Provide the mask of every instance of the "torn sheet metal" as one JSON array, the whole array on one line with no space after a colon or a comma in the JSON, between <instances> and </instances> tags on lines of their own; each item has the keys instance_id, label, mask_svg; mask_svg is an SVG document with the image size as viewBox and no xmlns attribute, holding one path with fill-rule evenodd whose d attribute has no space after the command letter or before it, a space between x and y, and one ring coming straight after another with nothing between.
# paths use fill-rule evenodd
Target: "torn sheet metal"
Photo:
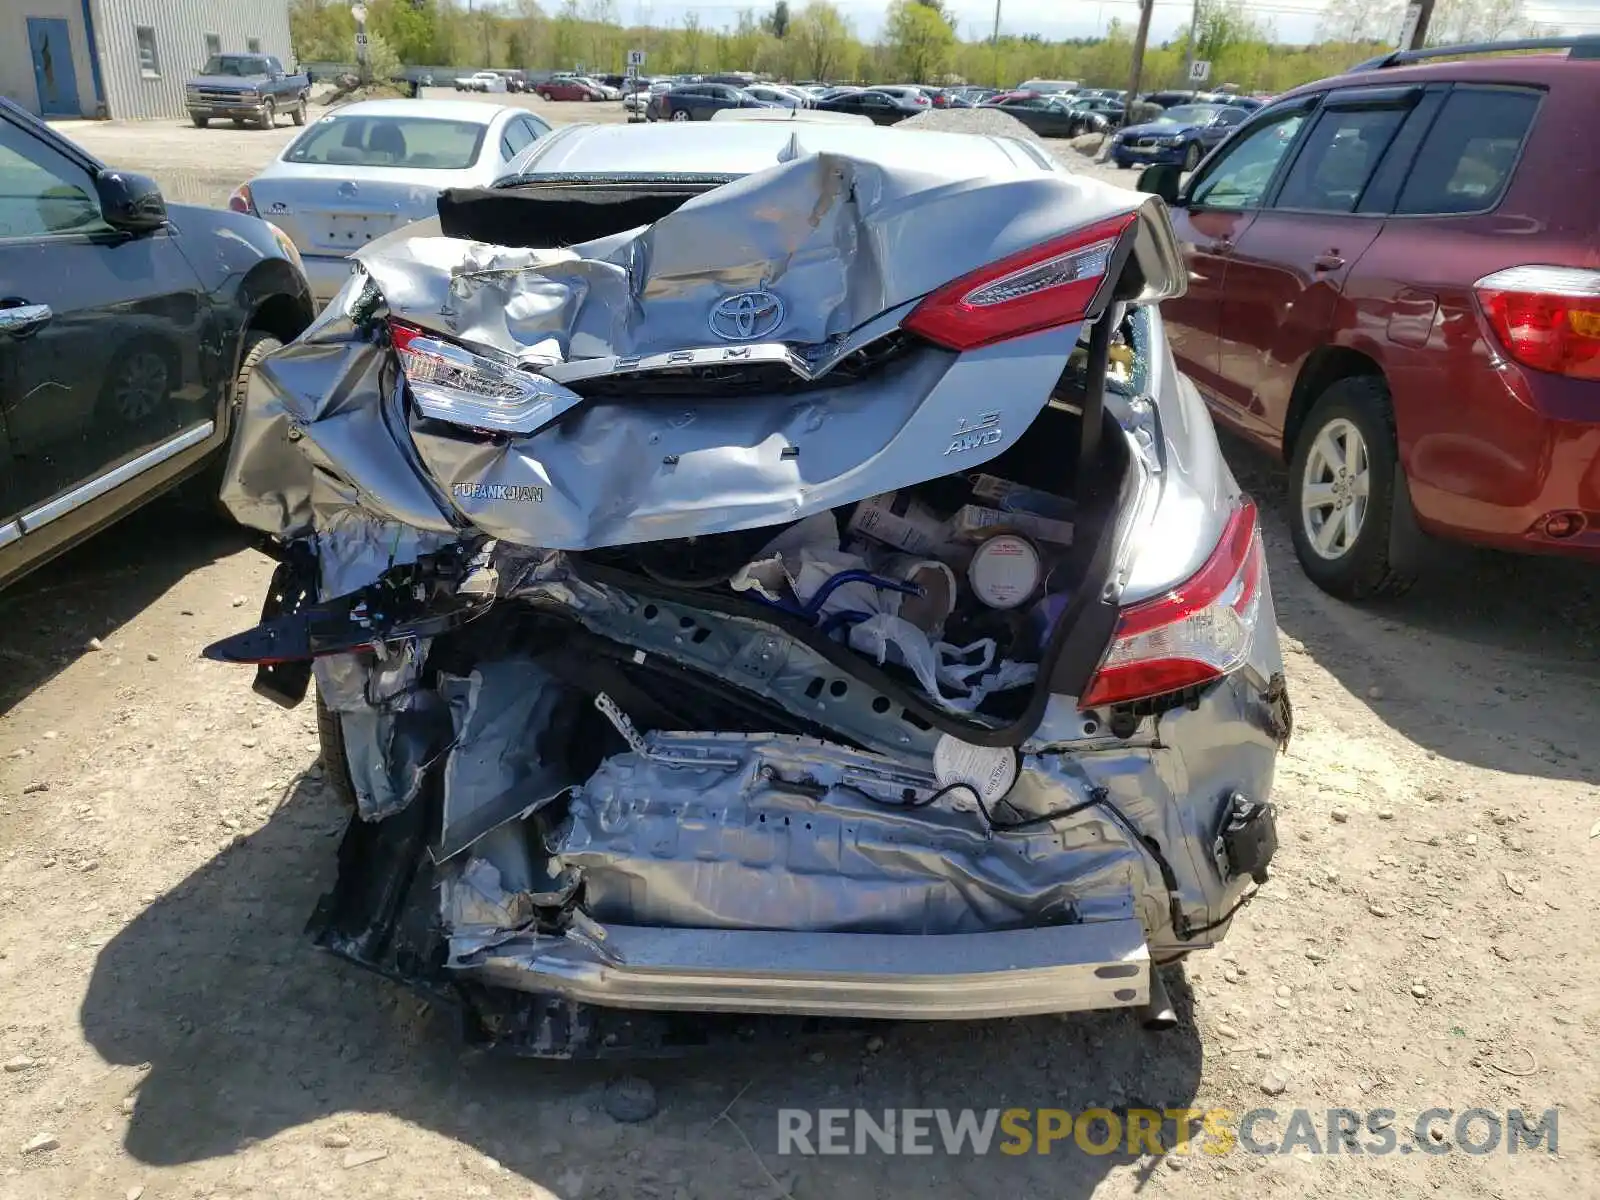
<instances>
[{"instance_id":1,"label":"torn sheet metal","mask_svg":"<svg viewBox=\"0 0 1600 1200\"><path fill-rule=\"evenodd\" d=\"M285 351L269 357L252 373L245 405L237 415L221 492L222 501L240 523L283 537L302 536L314 530L318 513L357 504L371 515L442 535L456 534L460 528L422 467L405 426L400 375L389 352L347 323L331 325L322 336L338 340L318 341L310 332Z\"/></svg>"},{"instance_id":2,"label":"torn sheet metal","mask_svg":"<svg viewBox=\"0 0 1600 1200\"><path fill-rule=\"evenodd\" d=\"M735 767L682 767L627 754L609 757L572 799L570 828L555 849L555 861L582 874L586 912L602 923L688 927L945 934L1131 916L1133 893L1162 888L1147 860L1103 815L1091 810L1061 822L1017 832L993 832L971 799L956 791L927 806L908 807L905 795L924 802L936 787L932 777L877 756L799 738L764 735L653 735L651 750L732 758ZM1054 786L1059 808L1085 798L1087 787L1064 780Z\"/></svg>"},{"instance_id":3,"label":"torn sheet metal","mask_svg":"<svg viewBox=\"0 0 1600 1200\"><path fill-rule=\"evenodd\" d=\"M350 708L339 713L348 766L360 817L369 822L389 818L414 803L427 783L428 769L448 743L449 721L445 707L433 692L417 692L412 703L406 708Z\"/></svg>"},{"instance_id":4,"label":"torn sheet metal","mask_svg":"<svg viewBox=\"0 0 1600 1200\"><path fill-rule=\"evenodd\" d=\"M459 873L440 879L440 917L452 931L479 931L515 930L527 925L534 919L536 911L532 896L526 891L505 889L499 869L486 859L474 857L467 860Z\"/></svg>"},{"instance_id":5,"label":"torn sheet metal","mask_svg":"<svg viewBox=\"0 0 1600 1200\"><path fill-rule=\"evenodd\" d=\"M446 861L498 826L546 805L579 780L567 763L567 746L580 702L544 668L525 658L510 658L481 663L466 676L440 675L439 690L449 708L454 735L443 775L443 812L440 842L434 853L435 861Z\"/></svg>"}]
</instances>

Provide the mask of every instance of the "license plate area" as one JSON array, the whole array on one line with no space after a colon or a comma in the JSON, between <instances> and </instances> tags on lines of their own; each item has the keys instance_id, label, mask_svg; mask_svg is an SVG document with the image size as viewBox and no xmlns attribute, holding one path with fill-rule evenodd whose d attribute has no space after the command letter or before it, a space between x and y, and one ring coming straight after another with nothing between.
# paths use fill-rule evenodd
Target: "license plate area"
<instances>
[{"instance_id":1,"label":"license plate area","mask_svg":"<svg viewBox=\"0 0 1600 1200\"><path fill-rule=\"evenodd\" d=\"M381 237L393 228L394 219L391 215L335 214L324 218L318 244L323 248L353 252L376 238Z\"/></svg>"}]
</instances>

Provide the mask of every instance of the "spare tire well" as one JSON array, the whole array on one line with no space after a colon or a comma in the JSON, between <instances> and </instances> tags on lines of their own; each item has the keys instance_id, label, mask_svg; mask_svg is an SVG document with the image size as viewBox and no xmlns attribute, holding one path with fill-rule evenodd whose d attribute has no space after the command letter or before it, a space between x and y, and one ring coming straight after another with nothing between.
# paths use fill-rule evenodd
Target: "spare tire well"
<instances>
[{"instance_id":1,"label":"spare tire well","mask_svg":"<svg viewBox=\"0 0 1600 1200\"><path fill-rule=\"evenodd\" d=\"M1303 365L1294 386L1285 420L1281 446L1282 459L1287 463L1293 456L1295 445L1306 417L1321 394L1331 385L1341 379L1356 376L1383 376L1383 371L1376 361L1361 352L1338 346L1325 346L1313 351Z\"/></svg>"}]
</instances>

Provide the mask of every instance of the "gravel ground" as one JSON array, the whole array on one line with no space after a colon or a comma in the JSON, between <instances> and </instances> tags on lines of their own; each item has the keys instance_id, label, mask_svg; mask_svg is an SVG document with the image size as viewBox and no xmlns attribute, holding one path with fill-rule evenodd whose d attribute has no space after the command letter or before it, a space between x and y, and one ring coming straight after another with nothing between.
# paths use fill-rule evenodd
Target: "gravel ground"
<instances>
[{"instance_id":1,"label":"gravel ground","mask_svg":"<svg viewBox=\"0 0 1600 1200\"><path fill-rule=\"evenodd\" d=\"M1600 662L1593 569L1565 562L1471 555L1405 600L1359 610L1329 600L1304 582L1289 549L1281 470L1230 444L1240 478L1259 496L1298 728L1279 773L1281 851L1270 883L1237 921L1223 952L1198 957L1175 978L1180 1028L1151 1036L1120 1015L915 1027L625 1068L649 1086L658 1111L637 1123L604 1089L623 1068L499 1061L462 1049L446 1019L403 990L311 952L300 928L330 878L342 817L323 787L310 711L284 712L250 693L248 674L201 661L198 647L251 621L270 567L238 534L163 501L0 596L0 1197L22 1200L159 1197L823 1197L839 1200L1006 1195L1017 1199L1153 1196L1573 1197L1596 1194L1594 1039L1600 1032L1600 964L1594 927L1600 750L1593 735ZM1393 1155L1313 1154L1088 1154L1063 1143L1051 1155L782 1157L776 1153L780 1107L1257 1108L1309 1109L1320 1132L1330 1107L1392 1110ZM73 135L121 164L224 193L292 134L150 126L101 126ZM1465 1154L1447 1122L1442 1143L1412 1134L1418 1113L1431 1108L1557 1110L1560 1152ZM1283 1121L1256 1129L1258 1141L1277 1142ZM527 105L591 116L600 108Z\"/></svg>"}]
</instances>

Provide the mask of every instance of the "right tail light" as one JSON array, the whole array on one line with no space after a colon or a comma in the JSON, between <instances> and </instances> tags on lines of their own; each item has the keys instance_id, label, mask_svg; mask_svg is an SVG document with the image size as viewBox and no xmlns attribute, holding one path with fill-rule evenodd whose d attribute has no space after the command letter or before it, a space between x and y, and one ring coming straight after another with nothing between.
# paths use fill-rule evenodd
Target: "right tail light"
<instances>
[{"instance_id":1,"label":"right tail light","mask_svg":"<svg viewBox=\"0 0 1600 1200\"><path fill-rule=\"evenodd\" d=\"M1490 326L1511 359L1535 369L1581 379L1600 380L1600 270L1528 264L1499 271L1479 279L1474 286Z\"/></svg>"},{"instance_id":2,"label":"right tail light","mask_svg":"<svg viewBox=\"0 0 1600 1200\"><path fill-rule=\"evenodd\" d=\"M1110 649L1078 702L1085 709L1168 694L1218 679L1242 666L1248 657L1259 613L1265 560L1254 503L1246 498L1233 513L1215 550L1205 564L1188 580L1165 593L1126 608L1121 612Z\"/></svg>"},{"instance_id":3,"label":"right tail light","mask_svg":"<svg viewBox=\"0 0 1600 1200\"><path fill-rule=\"evenodd\" d=\"M1022 335L1083 320L1106 279L1117 243L1138 217L1130 211L1000 259L940 287L924 298L902 323L903 328L941 346L963 352Z\"/></svg>"}]
</instances>

